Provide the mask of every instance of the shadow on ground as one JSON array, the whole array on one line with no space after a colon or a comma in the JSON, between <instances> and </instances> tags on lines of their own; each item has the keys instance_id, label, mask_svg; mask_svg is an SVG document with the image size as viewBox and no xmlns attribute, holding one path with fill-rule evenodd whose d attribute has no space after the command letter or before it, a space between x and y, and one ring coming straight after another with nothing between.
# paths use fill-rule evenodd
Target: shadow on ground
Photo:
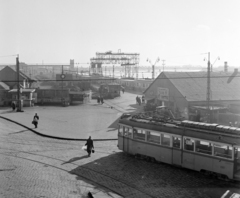
<instances>
[{"instance_id":1,"label":"shadow on ground","mask_svg":"<svg viewBox=\"0 0 240 198\"><path fill-rule=\"evenodd\" d=\"M113 191L125 197L128 196L126 188L130 188L130 190L134 192L139 191L151 197L159 197L160 194L170 196L162 196L165 197L207 197L218 198L226 192L226 190L232 189L236 190L232 183L227 182L206 176L198 172L169 165L169 164L148 162L140 159L137 159L130 155L120 152L99 159L78 167L70 171L71 174L77 175L81 178L86 178L107 187Z\"/></svg>"},{"instance_id":2,"label":"shadow on ground","mask_svg":"<svg viewBox=\"0 0 240 198\"><path fill-rule=\"evenodd\" d=\"M82 159L89 158L88 155L84 155L86 156L76 157L75 157L66 162L65 162L60 165L68 164L66 163L71 163Z\"/></svg>"}]
</instances>

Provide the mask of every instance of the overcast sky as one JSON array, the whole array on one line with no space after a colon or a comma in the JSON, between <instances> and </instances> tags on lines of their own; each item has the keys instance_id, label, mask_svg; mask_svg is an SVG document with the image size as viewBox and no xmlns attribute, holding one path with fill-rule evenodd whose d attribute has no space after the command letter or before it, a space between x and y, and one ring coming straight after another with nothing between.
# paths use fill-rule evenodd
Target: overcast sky
<instances>
[{"instance_id":1,"label":"overcast sky","mask_svg":"<svg viewBox=\"0 0 240 198\"><path fill-rule=\"evenodd\" d=\"M0 0L0 63L15 63L15 56L5 57L1 56L19 54L20 58L20 62L31 63L69 63L70 58L76 61L74 62L85 63L89 62L91 57L94 57L96 52L105 52L110 50L116 53L119 49L126 53L140 53L140 65L150 65L146 60L148 57L154 63L158 56L161 60L157 65L162 65L162 59L166 60L164 64L177 66L185 64L198 65L207 65L203 60L206 55L200 55L203 53L211 52L211 58L212 64L219 55L221 60L215 63L214 66L223 65L224 60L233 66L240 66L240 0L135 0Z\"/></svg>"}]
</instances>

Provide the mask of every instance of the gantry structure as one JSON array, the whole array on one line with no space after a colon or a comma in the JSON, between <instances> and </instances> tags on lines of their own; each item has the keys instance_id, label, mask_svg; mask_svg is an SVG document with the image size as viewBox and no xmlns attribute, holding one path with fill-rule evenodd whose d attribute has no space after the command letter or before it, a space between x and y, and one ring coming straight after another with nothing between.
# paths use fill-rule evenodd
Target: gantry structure
<instances>
[{"instance_id":1,"label":"gantry structure","mask_svg":"<svg viewBox=\"0 0 240 198\"><path fill-rule=\"evenodd\" d=\"M90 59L91 67L91 72L95 73L102 74L102 65L104 64L108 64L113 66L113 77L114 75L114 66L119 64L124 67L125 77L129 77L133 76L134 73L136 73L136 78L138 78L138 74L139 58L140 53L124 53L120 51L122 50L117 50L119 51L115 53L111 51L104 52L106 53L98 52L96 53L96 57Z\"/></svg>"}]
</instances>

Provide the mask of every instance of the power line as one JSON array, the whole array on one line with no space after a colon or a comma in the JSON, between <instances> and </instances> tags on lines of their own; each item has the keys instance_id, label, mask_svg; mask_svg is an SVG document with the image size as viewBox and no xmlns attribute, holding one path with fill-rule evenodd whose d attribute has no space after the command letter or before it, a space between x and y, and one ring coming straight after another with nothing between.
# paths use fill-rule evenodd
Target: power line
<instances>
[{"instance_id":1,"label":"power line","mask_svg":"<svg viewBox=\"0 0 240 198\"><path fill-rule=\"evenodd\" d=\"M94 79L72 79L66 80L68 79L63 80L59 79L60 80L54 79L55 80L47 79L38 79L35 81L44 82L60 82L58 81L63 82L61 81L65 82L69 82L74 81L72 82L91 81L106 81L119 80L123 80L121 79L113 78L105 79L98 78ZM187 76L189 77L169 77L171 78L166 77L160 78L155 78L158 79L169 79L176 80L180 79L178 80L184 79L182 80L189 79L205 79L209 78L207 76L193 77ZM211 79L218 78L228 78L233 76L231 75L226 75L224 76L212 76ZM19 81L13 80L5 80L2 82L17 82ZM239 78L240 76L238 75L238 76L233 77L235 78ZM122 79L124 80L128 80L128 79ZM129 79L129 81L130 80L132 79ZM145 80L140 80L143 81ZM150 80L152 80L151 78ZM134 81L133 79L132 81Z\"/></svg>"},{"instance_id":2,"label":"power line","mask_svg":"<svg viewBox=\"0 0 240 198\"><path fill-rule=\"evenodd\" d=\"M18 54L15 54L11 55L6 55L0 56L0 58L5 57L13 57L14 55L14 57L18 56Z\"/></svg>"}]
</instances>

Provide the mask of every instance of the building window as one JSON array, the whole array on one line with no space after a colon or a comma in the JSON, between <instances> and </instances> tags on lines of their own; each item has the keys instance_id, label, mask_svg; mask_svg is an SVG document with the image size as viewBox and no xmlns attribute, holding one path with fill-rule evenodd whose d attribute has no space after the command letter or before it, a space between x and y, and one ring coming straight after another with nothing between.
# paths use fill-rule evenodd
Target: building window
<instances>
[{"instance_id":1,"label":"building window","mask_svg":"<svg viewBox=\"0 0 240 198\"><path fill-rule=\"evenodd\" d=\"M176 148L180 149L181 147L181 138L179 137L172 136L174 137L172 137L173 147Z\"/></svg>"},{"instance_id":2,"label":"building window","mask_svg":"<svg viewBox=\"0 0 240 198\"><path fill-rule=\"evenodd\" d=\"M190 151L194 151L194 140L189 138L184 138L184 150Z\"/></svg>"},{"instance_id":3,"label":"building window","mask_svg":"<svg viewBox=\"0 0 240 198\"><path fill-rule=\"evenodd\" d=\"M150 142L158 144L160 144L160 133L155 132L151 131L147 131L147 141Z\"/></svg>"},{"instance_id":4,"label":"building window","mask_svg":"<svg viewBox=\"0 0 240 198\"><path fill-rule=\"evenodd\" d=\"M214 145L214 156L225 158L229 159L233 159L232 158L233 149L232 146L225 145L215 144Z\"/></svg>"},{"instance_id":5,"label":"building window","mask_svg":"<svg viewBox=\"0 0 240 198\"><path fill-rule=\"evenodd\" d=\"M212 155L212 144L209 142L204 141L200 140L195 140L196 148L196 152L205 154Z\"/></svg>"},{"instance_id":6,"label":"building window","mask_svg":"<svg viewBox=\"0 0 240 198\"><path fill-rule=\"evenodd\" d=\"M136 139L140 140L145 141L145 131L141 129L134 129L133 138Z\"/></svg>"}]
</instances>

